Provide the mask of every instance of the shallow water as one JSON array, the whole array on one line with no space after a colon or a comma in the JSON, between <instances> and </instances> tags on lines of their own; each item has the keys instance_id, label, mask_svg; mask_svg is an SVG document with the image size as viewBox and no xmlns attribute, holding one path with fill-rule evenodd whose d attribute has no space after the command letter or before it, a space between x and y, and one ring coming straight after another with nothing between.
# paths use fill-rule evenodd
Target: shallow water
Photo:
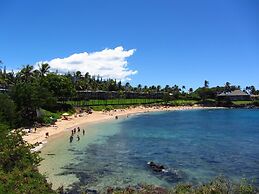
<instances>
[{"instance_id":1,"label":"shallow water","mask_svg":"<svg viewBox=\"0 0 259 194\"><path fill-rule=\"evenodd\" d=\"M40 171L45 173L53 183L55 188L61 185L72 188L72 191L87 188L101 190L109 186L114 186L121 187L143 183L159 185L169 187L180 182L190 182L194 184L202 183L212 179L217 176L222 175L226 176L233 180L238 180L242 178L254 179L255 183L259 185L259 110L244 110L234 109L232 110L201 110L179 111L152 113L148 113L112 121L89 125L84 136L80 134L81 140L69 144L69 139L70 131L62 135L62 137L51 140L42 151L42 155L45 159L40 167ZM147 161L153 161L166 167L167 173L153 172L147 165Z\"/></svg>"}]
</instances>

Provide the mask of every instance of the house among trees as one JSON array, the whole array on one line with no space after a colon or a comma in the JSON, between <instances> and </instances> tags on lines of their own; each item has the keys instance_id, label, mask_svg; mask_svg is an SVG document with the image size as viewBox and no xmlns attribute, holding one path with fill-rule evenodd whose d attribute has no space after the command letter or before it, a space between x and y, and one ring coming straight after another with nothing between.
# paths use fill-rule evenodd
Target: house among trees
<instances>
[{"instance_id":1,"label":"house among trees","mask_svg":"<svg viewBox=\"0 0 259 194\"><path fill-rule=\"evenodd\" d=\"M4 88L0 88L0 93L6 93L8 90Z\"/></svg>"},{"instance_id":2,"label":"house among trees","mask_svg":"<svg viewBox=\"0 0 259 194\"><path fill-rule=\"evenodd\" d=\"M233 101L244 100L251 100L251 96L245 92L244 92L240 90L233 90L235 91L227 92L222 92L222 93L217 95L218 99L221 100L229 100Z\"/></svg>"},{"instance_id":3,"label":"house among trees","mask_svg":"<svg viewBox=\"0 0 259 194\"><path fill-rule=\"evenodd\" d=\"M259 95L251 95L251 99L254 100L259 100Z\"/></svg>"}]
</instances>

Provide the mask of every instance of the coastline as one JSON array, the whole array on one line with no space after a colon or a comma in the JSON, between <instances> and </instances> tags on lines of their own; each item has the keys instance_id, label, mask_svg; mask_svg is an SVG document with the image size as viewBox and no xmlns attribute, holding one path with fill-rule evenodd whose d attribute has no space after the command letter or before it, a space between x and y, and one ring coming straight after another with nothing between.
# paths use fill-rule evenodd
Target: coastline
<instances>
[{"instance_id":1,"label":"coastline","mask_svg":"<svg viewBox=\"0 0 259 194\"><path fill-rule=\"evenodd\" d=\"M71 130L76 127L80 125L108 120L115 119L115 117L128 116L137 114L141 114L151 112L174 111L189 110L212 109L218 109L221 107L213 107L191 106L179 106L175 107L161 106L154 106L150 107L138 106L138 107L123 109L117 109L110 111L105 112L101 111L95 111L91 114L83 113L79 115L75 114L71 116L69 116L67 120L58 119L56 123L52 126L36 128L36 132L27 133L23 138L27 143L34 144L39 143L39 145L35 147L32 151L38 151L48 142L48 138L59 134L66 131ZM47 132L50 137L45 137Z\"/></svg>"}]
</instances>

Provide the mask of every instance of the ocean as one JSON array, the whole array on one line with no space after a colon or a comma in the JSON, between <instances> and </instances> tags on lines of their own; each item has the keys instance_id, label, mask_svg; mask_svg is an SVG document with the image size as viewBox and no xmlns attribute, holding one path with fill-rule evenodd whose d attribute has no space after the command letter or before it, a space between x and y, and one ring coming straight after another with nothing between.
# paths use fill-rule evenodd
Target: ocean
<instances>
[{"instance_id":1,"label":"ocean","mask_svg":"<svg viewBox=\"0 0 259 194\"><path fill-rule=\"evenodd\" d=\"M195 110L160 112L140 114L127 117L121 117L117 120L108 121L81 126L80 140L74 138L73 142L69 143L70 130L50 140L42 150L41 156L46 160L41 162L40 171L46 175L55 188L62 186L69 188L71 192L80 190L91 189L101 191L110 186L117 187L135 186L139 184L152 184L167 187L171 187L178 183L190 183L195 185L205 183L219 176L224 176L235 182L245 178L252 180L254 184L259 185L259 109L216 109L214 110ZM163 165L165 172L157 172L146 163L152 161L158 165ZM85 135L81 134L84 127L86 131Z\"/></svg>"}]
</instances>

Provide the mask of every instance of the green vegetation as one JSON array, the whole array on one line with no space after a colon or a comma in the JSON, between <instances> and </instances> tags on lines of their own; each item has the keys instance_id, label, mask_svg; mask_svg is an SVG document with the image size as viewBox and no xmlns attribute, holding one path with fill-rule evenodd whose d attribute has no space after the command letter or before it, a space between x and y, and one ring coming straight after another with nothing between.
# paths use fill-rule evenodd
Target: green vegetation
<instances>
[{"instance_id":1,"label":"green vegetation","mask_svg":"<svg viewBox=\"0 0 259 194\"><path fill-rule=\"evenodd\" d=\"M10 99L10 97L4 94L0 94L0 124L9 126L11 127L15 125L15 120L17 115L15 111L16 107L15 103Z\"/></svg>"},{"instance_id":2,"label":"green vegetation","mask_svg":"<svg viewBox=\"0 0 259 194\"><path fill-rule=\"evenodd\" d=\"M41 64L38 69L34 69L33 66L27 65L22 68L19 72L15 73L0 69L0 89L7 89L5 97L0 97L0 105L6 102L0 109L0 121L13 127L30 126L36 122L51 123L53 119L57 119L61 112L73 110L73 107L91 107L95 110L104 110L113 109L117 107L128 107L129 105L150 104L163 104L175 106L181 106L198 104L206 106L241 106L250 105L250 103L242 103L237 101L233 103L227 102L218 102L217 95L223 92L229 92L240 88L240 86L231 85L228 81L224 86L209 87L209 81L205 79L203 87L194 90L192 87L187 90L185 85L180 87L176 85L171 86L167 85L164 88L159 85L143 86L140 84L135 87L131 86L128 82L124 84L120 81L109 79L104 80L98 76L92 76L87 73L84 75L79 71L74 73L60 74L48 71L50 68L48 64ZM259 94L259 91L253 86L246 86L245 91L251 94ZM42 109L46 111L43 116L38 113ZM253 105L257 106L259 102L254 102ZM3 110L9 105L8 111Z\"/></svg>"},{"instance_id":3,"label":"green vegetation","mask_svg":"<svg viewBox=\"0 0 259 194\"><path fill-rule=\"evenodd\" d=\"M169 104L173 106L192 106L198 103L198 101L196 100L172 100L174 101L169 101Z\"/></svg>"},{"instance_id":4,"label":"green vegetation","mask_svg":"<svg viewBox=\"0 0 259 194\"><path fill-rule=\"evenodd\" d=\"M62 114L62 112L55 113L42 109L39 111L41 112L41 116L38 119L39 122L42 123L48 124L52 124L60 118Z\"/></svg>"},{"instance_id":5,"label":"green vegetation","mask_svg":"<svg viewBox=\"0 0 259 194\"><path fill-rule=\"evenodd\" d=\"M0 193L56 193L51 190L51 185L47 183L45 177L38 173L37 167L41 159L37 153L30 153L32 146L23 141L21 131L11 131L11 129L27 126L32 126L37 123L50 124L59 118L65 112L74 113L74 107L92 108L94 110L108 110L126 108L130 106L156 104L176 106L182 106L198 104L212 106L243 106L250 105L259 106L259 101L237 101L233 102L227 101L219 102L216 95L223 92L228 92L241 88L226 82L225 86L209 87L209 81L205 80L204 86L195 90L191 87L188 91L185 86L180 87L176 85L171 86L167 85L163 88L159 85L143 86L140 83L137 87L131 86L128 82L124 84L122 82L111 79L104 80L98 76L92 76L87 73L83 75L78 71L74 73L60 74L48 71L50 68L48 64L40 64L39 69L35 69L30 65L26 65L21 70L16 73L0 69L0 102ZM197 187L186 185L179 185L169 191L163 189L159 192L152 186L145 186L142 191L132 190L136 193L168 193L255 193L255 188L248 184L237 184L229 186L226 182L217 180L212 183ZM259 94L259 91L253 86L246 86L245 91L251 94ZM119 193L123 191L113 191ZM129 192L124 190L125 193Z\"/></svg>"},{"instance_id":6,"label":"green vegetation","mask_svg":"<svg viewBox=\"0 0 259 194\"><path fill-rule=\"evenodd\" d=\"M232 101L233 104L238 105L249 105L253 104L253 101Z\"/></svg>"},{"instance_id":7,"label":"green vegetation","mask_svg":"<svg viewBox=\"0 0 259 194\"><path fill-rule=\"evenodd\" d=\"M20 194L29 193L27 194L42 193L56 193L51 189L51 185L47 183L45 177L38 172L37 167L41 159L37 153L31 153L30 150L33 146L26 143L22 138L22 132L17 130L18 131L11 132L8 130L6 124L5 126L1 124L0 127L0 193Z\"/></svg>"},{"instance_id":8,"label":"green vegetation","mask_svg":"<svg viewBox=\"0 0 259 194\"><path fill-rule=\"evenodd\" d=\"M133 187L129 187L124 189L117 189L109 188L107 193L116 194L255 194L259 192L258 188L257 188L245 180L243 180L239 183L232 183L227 180L227 179L220 177L218 178L217 178L211 182L203 185L194 186L190 184L179 184L174 187L171 189L166 189L161 187L157 187L152 185L144 185L140 188L137 189Z\"/></svg>"},{"instance_id":9,"label":"green vegetation","mask_svg":"<svg viewBox=\"0 0 259 194\"><path fill-rule=\"evenodd\" d=\"M72 74L68 73L63 75L55 73L49 71L50 68L48 64L41 64L38 69L34 69L33 66L27 65L22 68L19 72L15 73L0 69L0 88L8 89L6 93L0 95L0 122L11 127L31 126L36 122L48 124L56 120L64 112L73 111L73 107L90 107L94 110L109 110L117 108L125 108L131 105L150 104L164 104L174 106L184 106L197 104L207 106L242 106L251 105L258 106L259 104L257 101L251 102L236 101L232 103L229 101L218 101L217 96L220 93L233 91L241 87L232 85L227 81L225 86L209 87L209 81L204 80L204 86L194 90L191 87L188 91L185 86L180 87L176 85L171 86L167 85L163 88L159 85L143 86L140 84L136 87L131 86L128 82L124 84L112 79L103 80L100 76L92 76L87 73L84 75L79 71ZM253 86L248 86L244 89L251 94L259 94L259 91ZM41 112L45 114L38 114Z\"/></svg>"},{"instance_id":10,"label":"green vegetation","mask_svg":"<svg viewBox=\"0 0 259 194\"><path fill-rule=\"evenodd\" d=\"M74 106L82 106L80 107L87 106L99 106L104 105L102 106L113 105L133 105L144 104L148 104L162 102L162 100L160 99L109 99L105 100L92 100L84 101L86 100L74 101L67 101L66 103L70 104Z\"/></svg>"},{"instance_id":11,"label":"green vegetation","mask_svg":"<svg viewBox=\"0 0 259 194\"><path fill-rule=\"evenodd\" d=\"M99 105L101 106L96 106L90 107L93 109L91 110L97 111L101 111L105 110L108 111L116 109L125 109L129 107L130 106L124 105Z\"/></svg>"}]
</instances>

